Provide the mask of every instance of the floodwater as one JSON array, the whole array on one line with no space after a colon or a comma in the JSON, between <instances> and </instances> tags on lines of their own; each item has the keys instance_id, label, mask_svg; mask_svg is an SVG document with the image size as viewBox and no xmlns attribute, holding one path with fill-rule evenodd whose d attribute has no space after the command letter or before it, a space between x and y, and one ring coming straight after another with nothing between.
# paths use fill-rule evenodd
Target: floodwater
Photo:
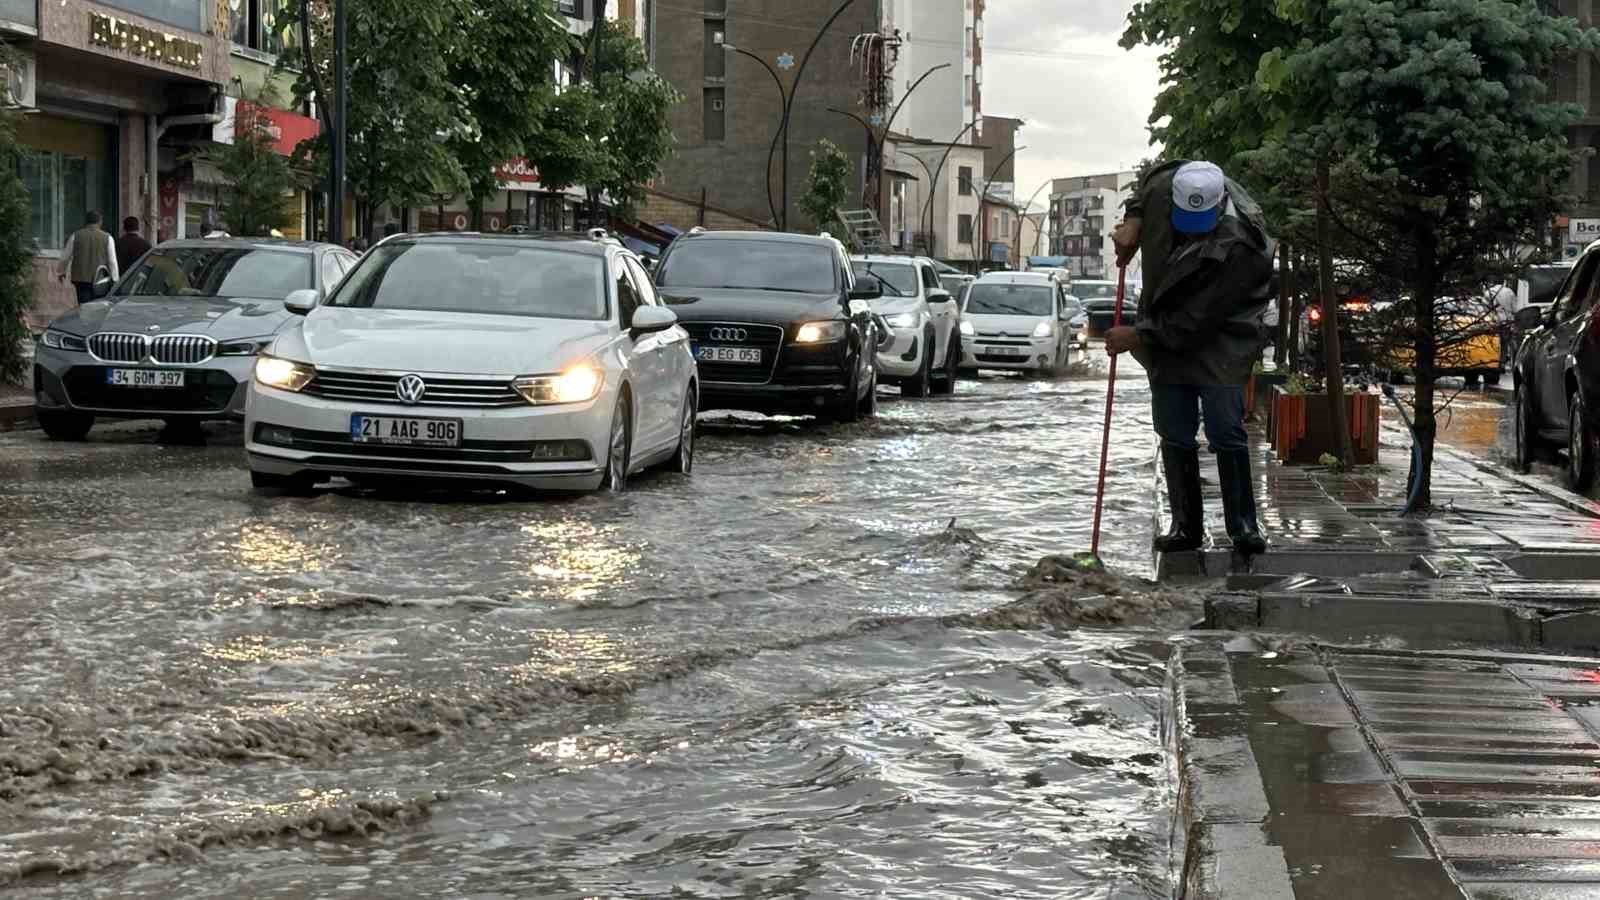
<instances>
[{"instance_id":1,"label":"floodwater","mask_svg":"<svg viewBox=\"0 0 1600 900\"><path fill-rule=\"evenodd\" d=\"M1105 378L1087 375L1053 381L998 377L963 383L954 398L885 402L878 420L849 428L706 417L695 476L645 475L625 494L530 500L491 494L373 494L340 487L307 499L253 496L234 427L211 427L205 446L165 446L146 424L98 428L85 445L53 444L32 431L0 436L0 643L7 688L0 700L0 882L45 897L1166 897L1170 783L1158 722L1169 634L1198 614L1187 598L1148 589L1152 438L1142 377L1120 389L1103 554L1118 575L1044 584L1023 577L1041 556L1087 549Z\"/></svg>"}]
</instances>

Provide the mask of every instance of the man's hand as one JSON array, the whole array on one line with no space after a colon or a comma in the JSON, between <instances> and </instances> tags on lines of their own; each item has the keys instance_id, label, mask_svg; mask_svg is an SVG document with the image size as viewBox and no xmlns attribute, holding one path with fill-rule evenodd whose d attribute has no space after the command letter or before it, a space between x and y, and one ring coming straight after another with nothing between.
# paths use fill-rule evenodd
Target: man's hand
<instances>
[{"instance_id":1,"label":"man's hand","mask_svg":"<svg viewBox=\"0 0 1600 900\"><path fill-rule=\"evenodd\" d=\"M1122 266L1128 265L1139 250L1139 237L1142 225L1142 219L1138 217L1127 217L1115 226L1112 236L1117 256L1117 265Z\"/></svg>"},{"instance_id":2,"label":"man's hand","mask_svg":"<svg viewBox=\"0 0 1600 900\"><path fill-rule=\"evenodd\" d=\"M1108 330L1104 338L1107 355L1112 356L1136 349L1142 344L1136 328L1129 326L1119 326Z\"/></svg>"}]
</instances>

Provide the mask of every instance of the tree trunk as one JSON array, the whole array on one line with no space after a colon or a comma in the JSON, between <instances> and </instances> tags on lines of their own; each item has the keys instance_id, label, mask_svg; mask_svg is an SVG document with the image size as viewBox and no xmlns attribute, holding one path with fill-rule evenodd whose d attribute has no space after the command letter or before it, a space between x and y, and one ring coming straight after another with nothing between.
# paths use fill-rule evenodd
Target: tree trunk
<instances>
[{"instance_id":1,"label":"tree trunk","mask_svg":"<svg viewBox=\"0 0 1600 900\"><path fill-rule=\"evenodd\" d=\"M1287 243L1280 243L1279 295L1278 302L1278 324L1274 352L1274 363L1277 368L1282 368L1286 365L1290 325L1290 291L1291 257L1290 248Z\"/></svg>"},{"instance_id":2,"label":"tree trunk","mask_svg":"<svg viewBox=\"0 0 1600 900\"><path fill-rule=\"evenodd\" d=\"M1316 178L1318 197L1315 226L1318 246L1320 292L1326 385L1329 408L1329 419L1335 434L1341 463L1348 466L1354 464L1343 382L1342 359L1338 326L1339 308L1333 281L1332 248L1330 243L1328 202L1330 167L1326 159L1318 162Z\"/></svg>"},{"instance_id":3,"label":"tree trunk","mask_svg":"<svg viewBox=\"0 0 1600 900\"><path fill-rule=\"evenodd\" d=\"M478 196L474 195L469 198L470 224L470 230L477 232L483 231L483 199Z\"/></svg>"},{"instance_id":4,"label":"tree trunk","mask_svg":"<svg viewBox=\"0 0 1600 900\"><path fill-rule=\"evenodd\" d=\"M1413 414L1415 451L1412 458L1405 514L1424 512L1431 507L1431 474L1437 428L1434 404L1437 355L1437 283L1434 235L1430 226L1419 223L1418 248L1417 282L1414 289L1416 338L1414 344L1416 384Z\"/></svg>"},{"instance_id":5,"label":"tree trunk","mask_svg":"<svg viewBox=\"0 0 1600 900\"><path fill-rule=\"evenodd\" d=\"M1289 258L1289 268L1287 274L1288 290L1290 298L1290 316L1288 325L1287 356L1289 367L1294 370L1299 370L1301 363L1299 349L1301 337L1301 321L1304 311L1304 300L1299 283L1299 277L1303 262L1292 253Z\"/></svg>"}]
</instances>

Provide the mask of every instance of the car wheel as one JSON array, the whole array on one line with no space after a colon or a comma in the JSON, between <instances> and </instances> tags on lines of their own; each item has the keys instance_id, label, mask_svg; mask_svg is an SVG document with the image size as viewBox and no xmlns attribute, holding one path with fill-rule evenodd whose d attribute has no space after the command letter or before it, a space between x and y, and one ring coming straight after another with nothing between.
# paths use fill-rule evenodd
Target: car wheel
<instances>
[{"instance_id":1,"label":"car wheel","mask_svg":"<svg viewBox=\"0 0 1600 900\"><path fill-rule=\"evenodd\" d=\"M691 475L693 466L696 425L696 402L695 389L692 384L685 396L683 415L680 424L680 436L677 448L673 456L669 461L668 467L684 475Z\"/></svg>"},{"instance_id":2,"label":"car wheel","mask_svg":"<svg viewBox=\"0 0 1600 900\"><path fill-rule=\"evenodd\" d=\"M1464 377L1464 385L1467 387L1476 387L1480 382L1480 374L1477 372L1469 372Z\"/></svg>"},{"instance_id":3,"label":"car wheel","mask_svg":"<svg viewBox=\"0 0 1600 900\"><path fill-rule=\"evenodd\" d=\"M875 367L869 378L868 390L862 396L858 405L858 418L862 419L876 417L878 410L877 385L877 372Z\"/></svg>"},{"instance_id":4,"label":"car wheel","mask_svg":"<svg viewBox=\"0 0 1600 900\"><path fill-rule=\"evenodd\" d=\"M1568 477L1568 485L1574 492L1585 493L1593 486L1595 475L1595 440L1580 398L1575 392L1569 398Z\"/></svg>"},{"instance_id":5,"label":"car wheel","mask_svg":"<svg viewBox=\"0 0 1600 900\"><path fill-rule=\"evenodd\" d=\"M94 424L94 416L78 413L40 410L36 414L36 418L41 428L50 439L60 441L82 441Z\"/></svg>"},{"instance_id":6,"label":"car wheel","mask_svg":"<svg viewBox=\"0 0 1600 900\"><path fill-rule=\"evenodd\" d=\"M1513 430L1515 459L1514 464L1516 470L1524 474L1528 473L1538 456L1539 440L1532 412L1532 399L1525 385L1518 385L1513 398Z\"/></svg>"},{"instance_id":7,"label":"car wheel","mask_svg":"<svg viewBox=\"0 0 1600 900\"><path fill-rule=\"evenodd\" d=\"M933 383L933 393L939 395L949 395L954 393L956 384L960 376L960 363L962 351L960 344L959 333L951 334L941 377Z\"/></svg>"},{"instance_id":8,"label":"car wheel","mask_svg":"<svg viewBox=\"0 0 1600 900\"><path fill-rule=\"evenodd\" d=\"M925 397L929 395L932 366L932 356L934 344L930 334L924 336L924 344L921 364L917 373L913 376L902 381L902 394L907 397Z\"/></svg>"},{"instance_id":9,"label":"car wheel","mask_svg":"<svg viewBox=\"0 0 1600 900\"><path fill-rule=\"evenodd\" d=\"M315 476L307 474L281 475L255 471L250 472L252 487L259 493L279 494L289 496L309 496L313 494L316 481Z\"/></svg>"},{"instance_id":10,"label":"car wheel","mask_svg":"<svg viewBox=\"0 0 1600 900\"><path fill-rule=\"evenodd\" d=\"M1496 386L1501 382L1502 373L1498 371L1488 372L1483 375L1484 384L1491 386Z\"/></svg>"},{"instance_id":11,"label":"car wheel","mask_svg":"<svg viewBox=\"0 0 1600 900\"><path fill-rule=\"evenodd\" d=\"M631 412L626 391L621 391L618 397L612 420L607 449L606 466L600 488L613 492L621 492L627 489L628 466L631 449Z\"/></svg>"}]
</instances>

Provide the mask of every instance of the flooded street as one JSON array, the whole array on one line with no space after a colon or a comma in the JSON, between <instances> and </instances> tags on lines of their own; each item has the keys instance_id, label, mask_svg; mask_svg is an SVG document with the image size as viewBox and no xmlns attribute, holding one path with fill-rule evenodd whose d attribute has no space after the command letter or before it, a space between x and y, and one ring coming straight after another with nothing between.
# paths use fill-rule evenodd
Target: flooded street
<instances>
[{"instance_id":1,"label":"flooded street","mask_svg":"<svg viewBox=\"0 0 1600 900\"><path fill-rule=\"evenodd\" d=\"M1138 584L1114 579L1026 590L1019 579L1042 555L1088 549L1104 378L1045 381L998 377L963 383L953 399L885 402L878 420L850 428L706 418L695 476L645 475L626 494L545 499L328 490L309 500L253 495L234 428L210 428L208 446L163 446L147 424L96 429L87 445L51 444L35 431L0 436L0 646L9 682L0 718L0 884L21 880L41 897L682 896L1154 897L1167 895L1167 779L1158 723L1168 630L1194 616L1181 597L1103 597ZM1120 391L1103 556L1121 575L1149 576L1150 454L1147 390L1137 375Z\"/></svg>"}]
</instances>

